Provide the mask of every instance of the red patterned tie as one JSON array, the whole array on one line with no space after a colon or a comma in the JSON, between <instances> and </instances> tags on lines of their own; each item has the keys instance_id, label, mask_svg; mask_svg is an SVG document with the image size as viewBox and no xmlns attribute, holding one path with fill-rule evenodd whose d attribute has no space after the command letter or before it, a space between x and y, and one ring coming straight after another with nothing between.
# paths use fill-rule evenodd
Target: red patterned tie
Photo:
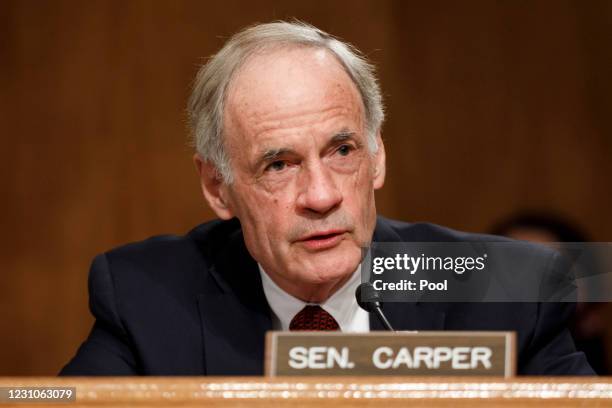
<instances>
[{"instance_id":1,"label":"red patterned tie","mask_svg":"<svg viewBox=\"0 0 612 408\"><path fill-rule=\"evenodd\" d=\"M307 305L298 313L295 316L290 323L289 329L292 331L335 331L340 329L336 319L318 305Z\"/></svg>"}]
</instances>

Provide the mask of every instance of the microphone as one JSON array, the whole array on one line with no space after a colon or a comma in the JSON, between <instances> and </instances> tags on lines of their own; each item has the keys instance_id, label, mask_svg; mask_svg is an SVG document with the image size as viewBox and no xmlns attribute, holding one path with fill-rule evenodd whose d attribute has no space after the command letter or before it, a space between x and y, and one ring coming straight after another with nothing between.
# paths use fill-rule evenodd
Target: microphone
<instances>
[{"instance_id":1,"label":"microphone","mask_svg":"<svg viewBox=\"0 0 612 408\"><path fill-rule=\"evenodd\" d=\"M386 329L390 331L395 331L383 313L381 309L380 294L378 293L370 282L364 282L358 286L355 294L358 305L363 309L369 312L376 314L379 320Z\"/></svg>"}]
</instances>

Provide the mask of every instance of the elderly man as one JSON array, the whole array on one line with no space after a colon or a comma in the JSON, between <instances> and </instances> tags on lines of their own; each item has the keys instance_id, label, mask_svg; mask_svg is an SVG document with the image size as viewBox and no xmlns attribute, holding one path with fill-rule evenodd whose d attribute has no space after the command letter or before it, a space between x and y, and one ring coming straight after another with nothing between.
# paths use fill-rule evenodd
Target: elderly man
<instances>
[{"instance_id":1,"label":"elderly man","mask_svg":"<svg viewBox=\"0 0 612 408\"><path fill-rule=\"evenodd\" d=\"M385 152L380 132L384 116L380 92L372 67L351 47L313 27L296 23L279 22L254 26L233 36L199 72L189 106L197 151L194 158L205 199L220 219L201 225L182 237L158 237L110 251L95 258L90 274L90 308L96 319L92 332L62 374L123 375L257 375L263 372L264 335L267 330L335 330L359 332L381 329L380 323L357 305L354 294L360 279L361 248L371 242L478 240L478 237L427 224L412 225L376 217L374 191L383 186L385 175ZM527 374L592 374L582 354L576 352L564 324L570 309L549 304L488 305L465 304L445 309L441 305L386 303L383 310L396 329L467 329L514 330L518 332L519 372Z\"/></svg>"}]
</instances>

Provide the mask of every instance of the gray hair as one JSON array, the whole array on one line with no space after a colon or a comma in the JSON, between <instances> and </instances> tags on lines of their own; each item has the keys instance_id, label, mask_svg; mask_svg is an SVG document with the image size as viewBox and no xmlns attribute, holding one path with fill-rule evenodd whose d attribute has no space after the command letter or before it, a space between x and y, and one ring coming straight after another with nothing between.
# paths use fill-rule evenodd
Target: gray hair
<instances>
[{"instance_id":1,"label":"gray hair","mask_svg":"<svg viewBox=\"0 0 612 408\"><path fill-rule=\"evenodd\" d=\"M201 159L214 165L219 175L227 183L232 183L233 179L229 159L223 143L223 112L227 88L234 74L250 55L266 47L299 45L325 49L332 53L340 62L355 84L361 95L364 106L369 152L376 152L378 147L376 138L384 119L384 111L382 99L374 68L356 48L306 23L278 21L272 23L255 25L238 32L227 41L221 50L199 69L188 105L188 111L193 143Z\"/></svg>"}]
</instances>

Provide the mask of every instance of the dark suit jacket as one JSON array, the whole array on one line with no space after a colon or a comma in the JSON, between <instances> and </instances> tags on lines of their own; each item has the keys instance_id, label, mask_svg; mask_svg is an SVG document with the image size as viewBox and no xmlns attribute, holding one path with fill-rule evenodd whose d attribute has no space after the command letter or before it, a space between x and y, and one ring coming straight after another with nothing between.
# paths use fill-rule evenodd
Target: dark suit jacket
<instances>
[{"instance_id":1,"label":"dark suit jacket","mask_svg":"<svg viewBox=\"0 0 612 408\"><path fill-rule=\"evenodd\" d=\"M61 371L61 375L262 375L265 332L272 329L271 312L265 297L256 263L246 250L239 221L211 221L197 227L185 236L163 236L124 246L96 257L92 265L89 278L90 308L96 320L91 332L74 357ZM418 303L385 303L383 309L394 328L401 330L516 330L519 356L518 369L520 374L543 375L593 375L592 371L583 354L576 351L571 337L565 325L572 311L571 304L533 303L489 304L459 303L447 305ZM410 224L379 218L373 241L386 242L420 241L429 242L477 241L488 237L458 232L430 224ZM370 317L371 330L383 330L375 316ZM552 256L545 250L541 256Z\"/></svg>"}]
</instances>

